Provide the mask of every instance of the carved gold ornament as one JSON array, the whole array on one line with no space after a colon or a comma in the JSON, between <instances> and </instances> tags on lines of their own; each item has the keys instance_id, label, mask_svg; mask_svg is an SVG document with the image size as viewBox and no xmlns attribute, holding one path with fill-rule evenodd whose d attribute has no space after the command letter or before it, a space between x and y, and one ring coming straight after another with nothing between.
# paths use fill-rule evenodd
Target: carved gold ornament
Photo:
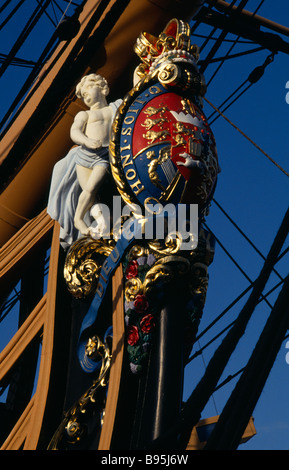
<instances>
[{"instance_id":1,"label":"carved gold ornament","mask_svg":"<svg viewBox=\"0 0 289 470\"><path fill-rule=\"evenodd\" d=\"M97 396L99 390L107 386L111 361L111 351L107 341L102 342L100 338L95 336L88 341L87 350L87 355L93 355L97 361L97 359L101 359L101 365L98 377L94 380L92 384L88 389L70 409L66 414L62 422L53 437L48 447L48 450L55 450L59 449L63 440L71 444L75 444L82 439L85 434L85 427L82 421L91 410L95 406L99 407Z\"/></svg>"},{"instance_id":2,"label":"carved gold ornament","mask_svg":"<svg viewBox=\"0 0 289 470\"><path fill-rule=\"evenodd\" d=\"M83 237L75 242L70 248L67 254L64 267L64 277L69 291L75 298L83 298L94 292L98 280L98 276L105 258L110 255L115 245L115 241L111 239L105 239L93 240L88 237Z\"/></svg>"},{"instance_id":3,"label":"carved gold ornament","mask_svg":"<svg viewBox=\"0 0 289 470\"><path fill-rule=\"evenodd\" d=\"M182 276L190 273L190 264L189 260L184 257L178 256L165 256L156 262L152 268L147 272L143 285L144 293L149 294L151 290L155 288L158 282L167 283L172 281L176 277Z\"/></svg>"}]
</instances>

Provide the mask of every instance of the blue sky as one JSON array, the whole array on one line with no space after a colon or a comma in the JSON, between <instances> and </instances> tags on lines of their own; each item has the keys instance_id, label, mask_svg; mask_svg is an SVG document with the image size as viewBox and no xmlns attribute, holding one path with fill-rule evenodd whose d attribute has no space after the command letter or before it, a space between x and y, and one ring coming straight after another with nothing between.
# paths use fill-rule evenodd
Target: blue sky
<instances>
[{"instance_id":1,"label":"blue sky","mask_svg":"<svg viewBox=\"0 0 289 470\"><path fill-rule=\"evenodd\" d=\"M288 206L288 178L258 150L226 121L221 117L211 124L217 143L221 171L215 195L216 200L266 257ZM289 173L288 129L289 117L289 104L285 102L286 84L289 79L289 55L278 53L258 83L254 85L226 111L225 115L282 167ZM284 340L262 394L253 414L258 435L239 449L288 449L289 409L287 405L289 385L289 366L285 359L288 350ZM210 278L206 304L199 334L250 284L217 243L214 261L209 270ZM248 243L213 202L206 223L252 281L257 277L263 265L263 259ZM263 64L270 51L265 50L238 58L227 60L210 84L206 96L215 106L219 106L248 76L255 67ZM220 381L244 367L271 311L264 301L258 306ZM203 354L191 362L186 370L185 397L189 395L204 373L204 369L224 335L204 350ZM1 79L2 116L29 70L11 67ZM46 17L42 27L35 31L37 40L21 49L16 56L30 60L36 59L40 52L40 46L44 46L53 29L51 21ZM274 11L270 0L265 0L257 13L285 26L289 24L288 2L281 0L274 2ZM219 414L239 378L236 378L216 392L203 412L203 418ZM194 351L202 347L232 321L236 318L248 296L245 296L212 328L201 338ZM7 54L19 30L19 25L23 18L19 16L14 24L0 30L1 50ZM288 254L275 267L283 278L288 274ZM279 281L277 274L272 274L265 289L265 293ZM241 43L234 48L233 53L244 51L257 46ZM194 33L206 36L212 29L202 24ZM253 12L261 2L258 0L249 0L246 9ZM216 57L225 55L232 43L224 42ZM208 82L217 65L212 64L204 72ZM214 42L212 39L201 54L201 59L205 57ZM269 296L268 300L273 306L280 288ZM206 102L203 109L209 117L213 111ZM195 37L195 42L200 46L204 39ZM0 331L0 342L4 341L4 333ZM230 33L226 39L236 39ZM214 37L218 37L220 30L216 30ZM282 36L289 43L289 37ZM284 248L288 246L287 238Z\"/></svg>"}]
</instances>

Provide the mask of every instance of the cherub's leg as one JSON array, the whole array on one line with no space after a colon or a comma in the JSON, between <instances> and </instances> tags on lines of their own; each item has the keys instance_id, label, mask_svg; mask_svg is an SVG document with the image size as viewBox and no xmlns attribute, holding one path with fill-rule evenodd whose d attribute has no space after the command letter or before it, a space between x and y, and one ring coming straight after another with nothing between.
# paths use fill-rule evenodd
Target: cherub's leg
<instances>
[{"instance_id":1,"label":"cherub's leg","mask_svg":"<svg viewBox=\"0 0 289 470\"><path fill-rule=\"evenodd\" d=\"M84 221L84 217L86 213L92 206L96 199L96 195L102 183L107 172L106 168L102 166L96 166L91 170L78 166L77 167L77 174L79 182L82 188L82 191L79 197L77 206L74 218L74 224L77 229L84 235L88 235L89 231L88 227Z\"/></svg>"}]
</instances>

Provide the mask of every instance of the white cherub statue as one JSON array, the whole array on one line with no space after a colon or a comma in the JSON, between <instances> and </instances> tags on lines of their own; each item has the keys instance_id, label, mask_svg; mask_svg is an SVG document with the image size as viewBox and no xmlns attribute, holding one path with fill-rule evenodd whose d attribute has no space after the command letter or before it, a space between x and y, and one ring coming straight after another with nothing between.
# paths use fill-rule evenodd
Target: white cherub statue
<instances>
[{"instance_id":1,"label":"white cherub statue","mask_svg":"<svg viewBox=\"0 0 289 470\"><path fill-rule=\"evenodd\" d=\"M70 136L77 147L72 148L66 157L56 164L53 171L47 210L52 218L59 221L61 228L61 239L70 244L81 235L94 235L97 231L90 225L89 212L93 205L98 202L97 194L109 170L109 159L108 152L110 128L116 111L122 100L108 104L106 98L109 92L107 81L99 75L91 74L83 77L76 88L76 95L83 100L89 109L81 111L77 114L71 127ZM99 220L101 227L104 220Z\"/></svg>"}]
</instances>

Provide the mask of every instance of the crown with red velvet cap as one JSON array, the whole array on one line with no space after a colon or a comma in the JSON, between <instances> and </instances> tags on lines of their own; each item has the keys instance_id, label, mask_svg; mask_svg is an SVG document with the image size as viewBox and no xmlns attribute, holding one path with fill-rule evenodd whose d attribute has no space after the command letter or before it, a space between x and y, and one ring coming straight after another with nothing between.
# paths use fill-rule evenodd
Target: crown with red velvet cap
<instances>
[{"instance_id":1,"label":"crown with red velvet cap","mask_svg":"<svg viewBox=\"0 0 289 470\"><path fill-rule=\"evenodd\" d=\"M176 19L172 19L166 26L161 34L157 37L145 32L141 33L137 39L134 50L140 58L142 62L137 69L137 74L142 77L151 72L164 61L180 62L181 61L189 63L195 67L199 58L199 49L195 44L191 44L190 35L190 29L189 24L181 20Z\"/></svg>"}]
</instances>

